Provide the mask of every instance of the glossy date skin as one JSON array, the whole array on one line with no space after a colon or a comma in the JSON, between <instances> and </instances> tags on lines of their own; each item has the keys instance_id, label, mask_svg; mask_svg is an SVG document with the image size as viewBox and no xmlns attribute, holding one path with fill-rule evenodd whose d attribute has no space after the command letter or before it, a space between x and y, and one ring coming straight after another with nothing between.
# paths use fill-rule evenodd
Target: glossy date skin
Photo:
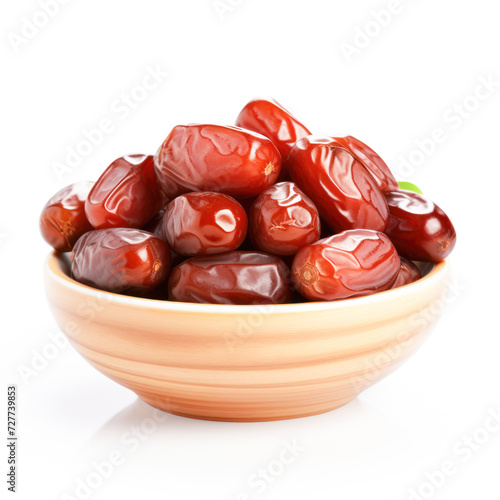
<instances>
[{"instance_id":1,"label":"glossy date skin","mask_svg":"<svg viewBox=\"0 0 500 500\"><path fill-rule=\"evenodd\" d=\"M270 187L260 194L250 209L249 224L252 243L260 250L282 256L288 256L296 254L300 249L318 240L321 232L319 212L313 202L292 182L281 182Z\"/></svg>"},{"instance_id":2,"label":"glossy date skin","mask_svg":"<svg viewBox=\"0 0 500 500\"><path fill-rule=\"evenodd\" d=\"M456 233L453 225L444 211L429 199L420 194L411 191L399 190L385 194L390 212L389 224L385 232L390 238L400 254L408 259L418 261L439 262L447 257L453 249L456 243Z\"/></svg>"},{"instance_id":3,"label":"glossy date skin","mask_svg":"<svg viewBox=\"0 0 500 500\"><path fill-rule=\"evenodd\" d=\"M160 285L167 277L170 267L170 251L167 243L150 233L138 229L128 228L108 228L89 232L80 238L74 248L71 257L71 265L73 277L78 281L87 285L107 291L119 293L127 291L138 292L146 292Z\"/></svg>"},{"instance_id":4,"label":"glossy date skin","mask_svg":"<svg viewBox=\"0 0 500 500\"><path fill-rule=\"evenodd\" d=\"M162 209L145 225L140 229L151 233L168 243L167 239L163 233L163 216L166 210ZM181 263L186 258L176 253L170 246L171 268Z\"/></svg>"},{"instance_id":5,"label":"glossy date skin","mask_svg":"<svg viewBox=\"0 0 500 500\"><path fill-rule=\"evenodd\" d=\"M65 187L56 193L47 203L42 210L39 221L41 234L47 243L60 252L67 252L71 251L78 238L87 232L93 229L85 214L85 201L94 183L93 182L81 181Z\"/></svg>"},{"instance_id":6,"label":"glossy date skin","mask_svg":"<svg viewBox=\"0 0 500 500\"><path fill-rule=\"evenodd\" d=\"M211 256L190 258L172 270L168 284L170 300L185 302L244 305L249 304L274 304L290 302L292 295L289 279L289 269L279 257L260 252L252 252L235 251Z\"/></svg>"},{"instance_id":7,"label":"glossy date skin","mask_svg":"<svg viewBox=\"0 0 500 500\"><path fill-rule=\"evenodd\" d=\"M161 192L154 171L154 157L150 155L129 155L117 159L106 169L95 184L88 197L85 208L86 214L93 227L97 229L116 227L123 227L140 228L146 223L167 203Z\"/></svg>"},{"instance_id":8,"label":"glossy date skin","mask_svg":"<svg viewBox=\"0 0 500 500\"><path fill-rule=\"evenodd\" d=\"M401 256L400 257L400 270L396 279L394 283L391 288L397 288L407 284L409 284L421 278L421 273L418 267L411 261Z\"/></svg>"},{"instance_id":9,"label":"glossy date skin","mask_svg":"<svg viewBox=\"0 0 500 500\"><path fill-rule=\"evenodd\" d=\"M346 149L340 145L336 139L325 136L309 136L298 141L293 147L288 160L289 171L293 180L316 205L320 214L331 228L338 232L351 229L368 229L382 231L386 228L389 218L389 211L383 194L370 174L360 162Z\"/></svg>"},{"instance_id":10,"label":"glossy date skin","mask_svg":"<svg viewBox=\"0 0 500 500\"><path fill-rule=\"evenodd\" d=\"M355 158L362 164L371 175L382 192L387 192L399 189L398 188L398 183L394 176L385 162L375 151L358 139L352 136L345 136L347 137L335 138L335 139L348 150L352 153Z\"/></svg>"},{"instance_id":11,"label":"glossy date skin","mask_svg":"<svg viewBox=\"0 0 500 500\"><path fill-rule=\"evenodd\" d=\"M311 134L311 132L288 111L276 101L272 99L256 99L251 101L243 108L238 117L235 124L240 127L259 133L267 137L277 146L282 158L282 167L281 178L285 177L287 173L287 158L293 146L298 140Z\"/></svg>"},{"instance_id":12,"label":"glossy date skin","mask_svg":"<svg viewBox=\"0 0 500 500\"><path fill-rule=\"evenodd\" d=\"M359 229L346 231L321 240L300 250L294 258L292 266L292 281L299 293L309 300L316 301L324 301L371 294L389 289L395 281L400 270L400 259L394 246L385 234L376 231Z\"/></svg>"},{"instance_id":13,"label":"glossy date skin","mask_svg":"<svg viewBox=\"0 0 500 500\"><path fill-rule=\"evenodd\" d=\"M178 254L184 256L197 256L227 252L238 248L243 242L246 236L248 223L247 215L243 207L233 198L222 193L206 192L196 192L182 195L176 198L168 205L162 220L162 233L173 250Z\"/></svg>"},{"instance_id":14,"label":"glossy date skin","mask_svg":"<svg viewBox=\"0 0 500 500\"><path fill-rule=\"evenodd\" d=\"M254 132L237 127L202 124L194 124L183 126L175 126L154 157L156 172L165 194L171 199L181 194L193 191L204 191L221 192L237 198L244 198L256 196L278 179L281 167L281 157L277 148L268 138Z\"/></svg>"}]
</instances>

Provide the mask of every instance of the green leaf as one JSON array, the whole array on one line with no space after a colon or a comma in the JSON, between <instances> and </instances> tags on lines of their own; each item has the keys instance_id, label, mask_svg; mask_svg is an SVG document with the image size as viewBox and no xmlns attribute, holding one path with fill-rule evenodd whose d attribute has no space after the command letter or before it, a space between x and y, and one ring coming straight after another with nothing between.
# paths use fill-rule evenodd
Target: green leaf
<instances>
[{"instance_id":1,"label":"green leaf","mask_svg":"<svg viewBox=\"0 0 500 500\"><path fill-rule=\"evenodd\" d=\"M421 190L414 184L409 182L403 181L399 181L398 184L400 188L401 189L415 192L419 194L423 194Z\"/></svg>"}]
</instances>

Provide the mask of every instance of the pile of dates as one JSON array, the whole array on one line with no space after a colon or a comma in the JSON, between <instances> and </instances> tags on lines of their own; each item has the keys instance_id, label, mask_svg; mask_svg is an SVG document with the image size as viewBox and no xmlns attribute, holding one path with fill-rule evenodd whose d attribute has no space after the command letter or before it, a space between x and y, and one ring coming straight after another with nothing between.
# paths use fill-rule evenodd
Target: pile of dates
<instances>
[{"instance_id":1,"label":"pile of dates","mask_svg":"<svg viewBox=\"0 0 500 500\"><path fill-rule=\"evenodd\" d=\"M42 210L40 224L43 237L57 251L70 253L73 279L101 290L162 300L225 304L262 304L333 300L370 294L409 284L422 276L415 262L438 262L446 258L455 246L456 234L451 221L441 208L418 192L401 189L387 165L375 151L356 138L314 135L275 100L257 99L248 103L241 111L234 126L203 124L181 125L174 127L155 155L132 155L119 158L109 165L96 182L79 182L63 188L51 198Z\"/></svg>"}]
</instances>

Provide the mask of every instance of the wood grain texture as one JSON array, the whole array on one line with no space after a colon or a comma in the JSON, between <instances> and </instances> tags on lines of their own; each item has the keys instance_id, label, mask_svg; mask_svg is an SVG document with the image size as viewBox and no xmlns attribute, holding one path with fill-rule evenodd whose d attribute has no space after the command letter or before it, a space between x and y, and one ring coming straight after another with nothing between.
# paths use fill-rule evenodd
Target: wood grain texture
<instances>
[{"instance_id":1,"label":"wood grain texture","mask_svg":"<svg viewBox=\"0 0 500 500\"><path fill-rule=\"evenodd\" d=\"M97 290L70 279L66 258L55 253L47 259L45 271L46 292L55 319L74 347L92 366L119 384L133 390L144 402L167 412L195 418L230 421L259 421L295 418L327 412L345 404L399 366L421 345L437 321L444 303L441 298L448 284L448 265L445 261L435 265L425 277L415 283L369 296L338 301L264 306L240 306L180 303L128 297Z\"/></svg>"}]
</instances>

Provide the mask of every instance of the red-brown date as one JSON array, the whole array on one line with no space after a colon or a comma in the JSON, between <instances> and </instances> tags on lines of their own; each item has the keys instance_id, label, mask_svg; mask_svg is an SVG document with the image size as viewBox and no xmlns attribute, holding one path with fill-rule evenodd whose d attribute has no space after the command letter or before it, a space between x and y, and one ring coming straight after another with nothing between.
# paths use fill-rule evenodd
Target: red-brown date
<instances>
[{"instance_id":1,"label":"red-brown date","mask_svg":"<svg viewBox=\"0 0 500 500\"><path fill-rule=\"evenodd\" d=\"M333 300L376 293L390 288L396 279L400 269L400 259L394 246L385 234L376 231L359 229L357 230L348 230L317 242L302 249L296 254L292 266L292 280L299 293L310 300L317 301Z\"/></svg>"},{"instance_id":2,"label":"red-brown date","mask_svg":"<svg viewBox=\"0 0 500 500\"><path fill-rule=\"evenodd\" d=\"M419 269L412 261L400 256L400 270L396 279L394 283L391 288L397 288L407 284L409 284L421 278L421 274Z\"/></svg>"},{"instance_id":3,"label":"red-brown date","mask_svg":"<svg viewBox=\"0 0 500 500\"><path fill-rule=\"evenodd\" d=\"M91 231L82 236L76 244L71 255L72 271L74 278L78 281L93 287L112 292L137 291L148 291L160 285L167 277L170 267L170 251L166 242L150 233L138 229L128 228L110 228Z\"/></svg>"},{"instance_id":4,"label":"red-brown date","mask_svg":"<svg viewBox=\"0 0 500 500\"><path fill-rule=\"evenodd\" d=\"M383 231L387 225L389 218L389 211L383 194L370 174L358 160L346 149L340 146L337 140L326 136L309 136L298 141L293 147L288 159L289 174L296 183L312 200L317 207L320 214L334 230L339 231L354 229L369 229Z\"/></svg>"},{"instance_id":5,"label":"red-brown date","mask_svg":"<svg viewBox=\"0 0 500 500\"><path fill-rule=\"evenodd\" d=\"M86 214L93 227L97 229L105 228L120 227L140 228L152 218L165 204L166 200L161 193L154 171L154 157L150 155L129 155L117 159L104 171L92 189L87 199L85 208Z\"/></svg>"},{"instance_id":6,"label":"red-brown date","mask_svg":"<svg viewBox=\"0 0 500 500\"><path fill-rule=\"evenodd\" d=\"M293 146L298 140L311 134L311 132L288 111L273 99L256 99L249 102L242 110L237 118L236 123L237 126L259 133L267 137L277 146L282 158L282 167L281 178L285 177L287 173L286 162L288 156Z\"/></svg>"},{"instance_id":7,"label":"red-brown date","mask_svg":"<svg viewBox=\"0 0 500 500\"><path fill-rule=\"evenodd\" d=\"M162 220L162 232L172 249L178 254L184 256L196 256L220 253L237 249L243 242L246 236L248 223L247 215L243 207L233 198L222 193L206 192L195 192L178 196L168 205Z\"/></svg>"},{"instance_id":8,"label":"red-brown date","mask_svg":"<svg viewBox=\"0 0 500 500\"><path fill-rule=\"evenodd\" d=\"M46 242L56 250L63 252L71 251L78 238L87 232L93 229L85 214L85 201L94 183L85 181L81 181L65 187L56 193L47 203L42 210L39 221L41 233Z\"/></svg>"},{"instance_id":9,"label":"red-brown date","mask_svg":"<svg viewBox=\"0 0 500 500\"><path fill-rule=\"evenodd\" d=\"M454 248L456 241L456 233L453 225L443 210L430 200L422 195L412 191L400 190L387 193L386 198L390 212L390 218L386 233L390 238L400 254L411 260L419 261L438 262L446 258Z\"/></svg>"},{"instance_id":10,"label":"red-brown date","mask_svg":"<svg viewBox=\"0 0 500 500\"><path fill-rule=\"evenodd\" d=\"M193 191L215 191L239 198L253 197L257 195L278 179L281 167L281 157L277 148L267 137L238 127L211 125L193 124L174 127L156 154L155 159L156 172L165 194L171 199L181 194Z\"/></svg>"},{"instance_id":11,"label":"red-brown date","mask_svg":"<svg viewBox=\"0 0 500 500\"><path fill-rule=\"evenodd\" d=\"M170 300L185 302L190 302L220 304L235 304L239 305L254 304L288 303L291 299L291 288L289 284L289 269L279 257L259 252L234 251L211 256L190 258L172 270L168 284Z\"/></svg>"},{"instance_id":12,"label":"red-brown date","mask_svg":"<svg viewBox=\"0 0 500 500\"><path fill-rule=\"evenodd\" d=\"M339 143L345 146L353 155L366 169L374 179L377 185L381 191L386 192L392 191L398 189L398 183L394 176L385 162L375 151L361 141L352 136L341 137L336 139Z\"/></svg>"},{"instance_id":13,"label":"red-brown date","mask_svg":"<svg viewBox=\"0 0 500 500\"><path fill-rule=\"evenodd\" d=\"M260 250L282 256L294 255L303 247L315 242L319 239L321 230L319 213L313 202L292 182L281 182L269 187L259 195L250 210L249 225L252 243Z\"/></svg>"},{"instance_id":14,"label":"red-brown date","mask_svg":"<svg viewBox=\"0 0 500 500\"><path fill-rule=\"evenodd\" d=\"M168 243L167 239L163 233L163 216L166 210L162 209L145 225L140 229L151 233ZM170 246L171 268L181 263L186 258L179 255Z\"/></svg>"}]
</instances>

